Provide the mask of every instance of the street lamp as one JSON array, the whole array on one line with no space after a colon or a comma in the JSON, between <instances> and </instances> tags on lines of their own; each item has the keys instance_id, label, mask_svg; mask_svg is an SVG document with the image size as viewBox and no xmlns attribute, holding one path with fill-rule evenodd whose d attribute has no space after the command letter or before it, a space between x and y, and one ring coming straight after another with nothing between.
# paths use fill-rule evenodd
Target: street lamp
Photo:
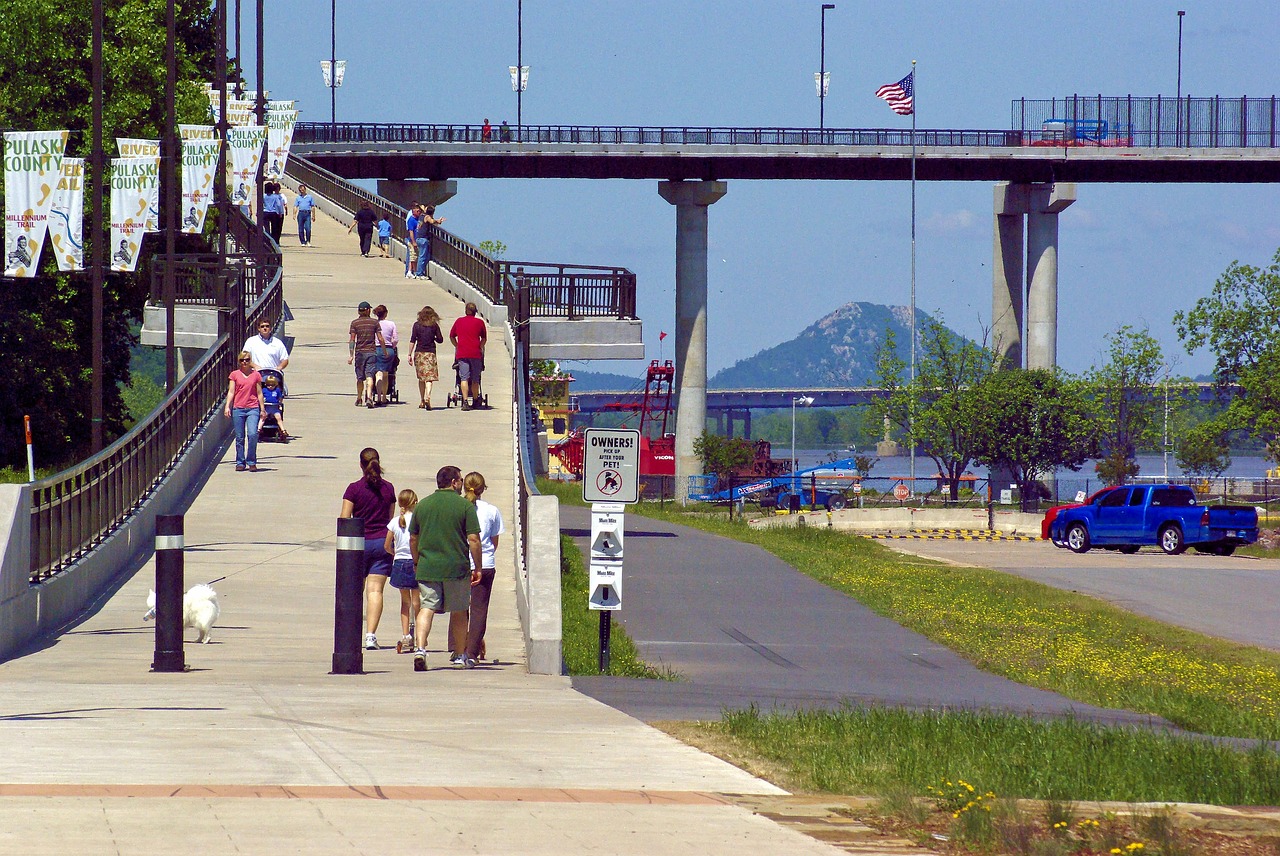
<instances>
[{"instance_id":1,"label":"street lamp","mask_svg":"<svg viewBox=\"0 0 1280 856\"><path fill-rule=\"evenodd\" d=\"M791 495L797 495L798 489L796 471L797 467L796 454L796 405L809 406L815 401L812 397L803 395L791 398L791 470L792 478Z\"/></svg>"},{"instance_id":2,"label":"street lamp","mask_svg":"<svg viewBox=\"0 0 1280 856\"><path fill-rule=\"evenodd\" d=\"M1185 15L1185 10L1177 10L1178 22L1178 43L1177 66L1177 132L1177 140L1181 143L1182 106L1181 99L1181 79L1183 19Z\"/></svg>"},{"instance_id":3,"label":"street lamp","mask_svg":"<svg viewBox=\"0 0 1280 856\"><path fill-rule=\"evenodd\" d=\"M527 87L529 68L522 63L522 0L517 0L517 66L509 66L509 71L511 75L513 91L517 92L517 140L522 124L522 93Z\"/></svg>"},{"instance_id":4,"label":"street lamp","mask_svg":"<svg viewBox=\"0 0 1280 856\"><path fill-rule=\"evenodd\" d=\"M820 71L816 77L817 93L820 100L820 130L824 129L825 123L824 109L825 103L825 96L828 89L829 77L825 70L825 15L828 10L833 10L836 5L824 2L821 6L820 53Z\"/></svg>"}]
</instances>

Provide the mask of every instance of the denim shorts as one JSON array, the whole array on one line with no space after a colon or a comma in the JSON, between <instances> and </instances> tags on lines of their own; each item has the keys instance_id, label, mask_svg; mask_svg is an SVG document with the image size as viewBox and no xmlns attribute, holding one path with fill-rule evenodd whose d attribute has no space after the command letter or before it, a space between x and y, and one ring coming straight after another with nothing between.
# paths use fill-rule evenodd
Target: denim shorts
<instances>
[{"instance_id":1,"label":"denim shorts","mask_svg":"<svg viewBox=\"0 0 1280 856\"><path fill-rule=\"evenodd\" d=\"M392 586L398 589L415 589L419 586L416 576L415 562L411 559L394 559L392 563L390 582Z\"/></svg>"},{"instance_id":2,"label":"denim shorts","mask_svg":"<svg viewBox=\"0 0 1280 856\"><path fill-rule=\"evenodd\" d=\"M362 381L366 379L373 379L376 373L376 354L372 352L367 352L363 353L355 353L353 362L356 379Z\"/></svg>"},{"instance_id":3,"label":"denim shorts","mask_svg":"<svg viewBox=\"0 0 1280 856\"><path fill-rule=\"evenodd\" d=\"M364 550L365 570L366 575L374 574L388 576L392 570L392 556L385 551L385 537L366 538Z\"/></svg>"}]
</instances>

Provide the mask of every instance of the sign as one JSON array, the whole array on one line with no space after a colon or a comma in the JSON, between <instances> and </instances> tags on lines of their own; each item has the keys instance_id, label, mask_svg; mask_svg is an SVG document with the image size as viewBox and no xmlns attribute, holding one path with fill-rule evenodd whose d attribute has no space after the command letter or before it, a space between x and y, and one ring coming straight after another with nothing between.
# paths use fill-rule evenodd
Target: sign
<instances>
[{"instance_id":1,"label":"sign","mask_svg":"<svg viewBox=\"0 0 1280 856\"><path fill-rule=\"evenodd\" d=\"M624 542L624 505L620 503L597 503L592 506L592 518L589 566L589 609L594 610L616 611L621 609L621 595Z\"/></svg>"},{"instance_id":2,"label":"sign","mask_svg":"<svg viewBox=\"0 0 1280 856\"><path fill-rule=\"evenodd\" d=\"M900 501L906 500L910 494L910 490L906 484L899 482L893 489L893 494L896 499Z\"/></svg>"},{"instance_id":3,"label":"sign","mask_svg":"<svg viewBox=\"0 0 1280 856\"><path fill-rule=\"evenodd\" d=\"M862 494L862 486L860 482L854 482L851 487L853 494Z\"/></svg>"},{"instance_id":4,"label":"sign","mask_svg":"<svg viewBox=\"0 0 1280 856\"><path fill-rule=\"evenodd\" d=\"M633 503L638 501L638 472L640 437L639 431L632 429L600 429L590 428L585 431L583 469L583 500L592 503Z\"/></svg>"},{"instance_id":5,"label":"sign","mask_svg":"<svg viewBox=\"0 0 1280 856\"><path fill-rule=\"evenodd\" d=\"M1075 498L1075 502L1080 503L1084 503L1086 499L1086 494L1084 490L1080 490L1076 492Z\"/></svg>"},{"instance_id":6,"label":"sign","mask_svg":"<svg viewBox=\"0 0 1280 856\"><path fill-rule=\"evenodd\" d=\"M1000 494L1000 504L1007 505L1013 503L1013 490L1005 488L1007 489L1001 489Z\"/></svg>"}]
</instances>

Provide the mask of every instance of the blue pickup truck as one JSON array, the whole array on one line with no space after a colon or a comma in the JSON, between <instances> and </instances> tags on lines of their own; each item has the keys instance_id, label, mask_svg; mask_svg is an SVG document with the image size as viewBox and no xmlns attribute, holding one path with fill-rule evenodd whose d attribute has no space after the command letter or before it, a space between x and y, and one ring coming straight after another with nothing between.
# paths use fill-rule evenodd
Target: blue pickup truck
<instances>
[{"instance_id":1,"label":"blue pickup truck","mask_svg":"<svg viewBox=\"0 0 1280 856\"><path fill-rule=\"evenodd\" d=\"M1258 537L1257 509L1248 506L1200 505L1191 487L1176 485L1138 485L1117 487L1097 494L1086 504L1058 510L1049 527L1049 538L1056 545L1081 554L1094 547L1134 554L1143 545L1157 545L1168 555L1180 554L1189 546L1199 551L1224 556L1230 555L1239 545L1253 543Z\"/></svg>"}]
</instances>

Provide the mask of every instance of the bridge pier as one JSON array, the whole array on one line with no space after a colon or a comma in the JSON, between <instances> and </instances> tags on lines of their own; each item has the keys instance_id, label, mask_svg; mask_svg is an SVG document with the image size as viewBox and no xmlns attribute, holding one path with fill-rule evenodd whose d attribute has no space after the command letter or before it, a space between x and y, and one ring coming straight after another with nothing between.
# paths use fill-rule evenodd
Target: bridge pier
<instances>
[{"instance_id":1,"label":"bridge pier","mask_svg":"<svg viewBox=\"0 0 1280 856\"><path fill-rule=\"evenodd\" d=\"M727 183L720 181L677 181L660 181L658 191L663 199L676 206L676 300L675 360L677 404L675 451L675 495L682 504L688 498L688 476L701 474L701 459L693 452L694 441L705 431L707 368L707 284L708 208L727 193Z\"/></svg>"},{"instance_id":2,"label":"bridge pier","mask_svg":"<svg viewBox=\"0 0 1280 856\"><path fill-rule=\"evenodd\" d=\"M1058 269L1058 214L1076 200L1076 189L1073 183L1020 184L1001 182L994 189L992 343L1008 367L1055 368L1056 362ZM1024 293L1022 258L1024 218L1026 223L1026 281Z\"/></svg>"},{"instance_id":3,"label":"bridge pier","mask_svg":"<svg viewBox=\"0 0 1280 856\"><path fill-rule=\"evenodd\" d=\"M377 183L377 194L407 209L414 202L419 202L426 206L430 205L439 206L457 194L457 180L381 179Z\"/></svg>"}]
</instances>

